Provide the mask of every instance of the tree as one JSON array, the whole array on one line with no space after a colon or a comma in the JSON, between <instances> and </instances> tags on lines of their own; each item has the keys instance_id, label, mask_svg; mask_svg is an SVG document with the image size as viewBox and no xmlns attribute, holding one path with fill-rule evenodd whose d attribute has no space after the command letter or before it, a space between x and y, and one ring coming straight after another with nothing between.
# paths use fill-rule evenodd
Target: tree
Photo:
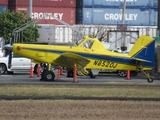
<instances>
[{"instance_id":1,"label":"tree","mask_svg":"<svg viewBox=\"0 0 160 120\"><path fill-rule=\"evenodd\" d=\"M6 40L5 41L6 44L10 42L10 38L12 37L12 33L14 29L28 22L32 21L32 19L28 17L26 17L26 12L22 11L21 13L17 13L17 12L7 10L0 13L0 37L2 37ZM35 42L38 37L40 36L38 32L38 28L41 27L37 25L39 24L35 24L30 27L26 29L20 33L19 32L18 39L23 40L24 43L25 42ZM18 41L18 42L22 42L23 41Z\"/></svg>"}]
</instances>

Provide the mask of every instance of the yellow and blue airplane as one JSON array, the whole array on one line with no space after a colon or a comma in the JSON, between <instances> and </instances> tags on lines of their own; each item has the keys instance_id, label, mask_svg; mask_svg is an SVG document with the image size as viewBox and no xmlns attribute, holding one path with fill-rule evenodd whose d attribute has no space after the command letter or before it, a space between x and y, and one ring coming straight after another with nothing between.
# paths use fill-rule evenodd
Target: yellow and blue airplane
<instances>
[{"instance_id":1,"label":"yellow and blue airplane","mask_svg":"<svg viewBox=\"0 0 160 120\"><path fill-rule=\"evenodd\" d=\"M57 66L66 67L70 69L74 69L73 68L76 63L77 69L77 73L79 74L88 75L92 78L96 75L97 75L100 70L127 70L140 71L144 72L147 77L148 82L153 82L153 79L144 71L149 71L153 69L154 67L154 60L155 42L154 38L147 36L140 36L131 50L128 54L124 54L110 51L105 49L105 47L98 39L89 37L85 35L82 39L74 43L74 45L67 46L61 45L44 44L22 43L14 43L12 49L14 54L28 58L32 59L35 63L39 64L40 63L47 63L47 70L44 71L41 75L41 79L44 80L53 80L55 79L55 75L53 71L51 70L51 66Z\"/></svg>"}]
</instances>

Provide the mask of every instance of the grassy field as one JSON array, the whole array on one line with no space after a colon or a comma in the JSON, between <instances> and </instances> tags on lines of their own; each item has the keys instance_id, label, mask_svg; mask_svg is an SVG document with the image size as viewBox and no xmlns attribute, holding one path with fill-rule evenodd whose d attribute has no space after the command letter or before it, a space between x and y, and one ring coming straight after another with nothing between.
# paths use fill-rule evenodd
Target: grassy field
<instances>
[{"instance_id":1,"label":"grassy field","mask_svg":"<svg viewBox=\"0 0 160 120\"><path fill-rule=\"evenodd\" d=\"M138 97L155 98L159 98L160 96L160 87L158 86L127 86L123 85L119 86L113 85L114 86L98 85L27 85L23 84L17 85L13 85L7 84L9 85L3 84L1 84L0 87L0 96L83 96L110 97Z\"/></svg>"},{"instance_id":2,"label":"grassy field","mask_svg":"<svg viewBox=\"0 0 160 120\"><path fill-rule=\"evenodd\" d=\"M0 120L98 120L156 120L160 120L160 102L158 101L113 101L105 100L107 101L99 100L16 100L18 101L13 100L9 101L1 100L0 103ZM12 85L0 84L0 96L85 96L108 97L133 97L160 98L160 87L150 86L127 86L123 85L119 86L88 85L29 85Z\"/></svg>"}]
</instances>

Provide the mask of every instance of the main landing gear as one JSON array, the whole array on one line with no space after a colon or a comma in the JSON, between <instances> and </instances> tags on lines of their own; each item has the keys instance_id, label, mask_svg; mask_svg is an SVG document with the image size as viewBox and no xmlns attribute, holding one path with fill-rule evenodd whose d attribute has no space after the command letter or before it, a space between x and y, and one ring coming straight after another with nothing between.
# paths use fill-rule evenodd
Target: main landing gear
<instances>
[{"instance_id":1,"label":"main landing gear","mask_svg":"<svg viewBox=\"0 0 160 120\"><path fill-rule=\"evenodd\" d=\"M47 66L48 68L42 72L40 81L54 81L55 79L55 75L53 71L51 69L51 64L48 64Z\"/></svg>"}]
</instances>

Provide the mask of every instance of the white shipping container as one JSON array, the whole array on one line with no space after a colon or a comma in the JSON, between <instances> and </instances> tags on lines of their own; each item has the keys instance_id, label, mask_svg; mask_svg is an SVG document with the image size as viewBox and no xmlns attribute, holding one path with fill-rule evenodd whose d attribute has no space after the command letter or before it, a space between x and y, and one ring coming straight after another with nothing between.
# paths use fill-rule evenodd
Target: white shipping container
<instances>
[{"instance_id":1,"label":"white shipping container","mask_svg":"<svg viewBox=\"0 0 160 120\"><path fill-rule=\"evenodd\" d=\"M152 37L156 37L156 34L157 26L128 26L127 29L129 31L133 31L135 32L126 32L127 36L124 42L121 32L110 32L109 37L108 39L107 37L107 31L112 31L117 30L117 26L108 26L90 25L74 25L76 26L71 26L75 29L80 32L84 35L88 35L91 36L98 31L99 32L97 38L100 36L104 33L106 34L106 35L103 39L103 40L107 50L108 49L112 50L116 48L120 48L124 43L127 47L128 46L127 52L129 52L131 48L136 41L139 36L143 35L147 35ZM79 38L72 29L67 26L63 25L51 25L47 24L49 25L40 25L43 27L39 29L40 37L39 39L38 37L38 42L58 43L70 43L79 40ZM135 31L138 31L138 33L136 32ZM100 28L103 27L103 29ZM99 30L101 30L100 32Z\"/></svg>"},{"instance_id":2,"label":"white shipping container","mask_svg":"<svg viewBox=\"0 0 160 120\"><path fill-rule=\"evenodd\" d=\"M39 42L55 43L67 43L72 42L72 29L71 29L66 26L62 26L49 24L45 25L44 24L40 24L41 28L38 29L40 34L40 37L36 40Z\"/></svg>"}]
</instances>

